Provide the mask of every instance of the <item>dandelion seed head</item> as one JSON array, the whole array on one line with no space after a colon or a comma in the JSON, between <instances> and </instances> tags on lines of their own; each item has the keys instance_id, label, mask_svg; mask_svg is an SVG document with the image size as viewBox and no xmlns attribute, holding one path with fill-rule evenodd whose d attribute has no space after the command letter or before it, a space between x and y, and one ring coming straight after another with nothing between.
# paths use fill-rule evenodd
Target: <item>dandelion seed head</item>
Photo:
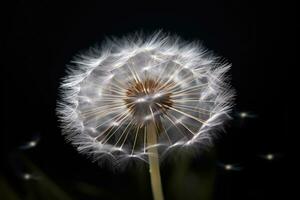
<instances>
[{"instance_id":1,"label":"dandelion seed head","mask_svg":"<svg viewBox=\"0 0 300 200\"><path fill-rule=\"evenodd\" d=\"M229 118L228 114L232 105L233 92L225 81L230 64L220 62L196 43L186 43L176 36L170 36L159 32L147 37L138 34L120 39L108 40L103 47L78 57L73 61L74 65L70 67L69 73L61 83L61 97L58 103L57 111L64 134L68 140L74 144L80 152L93 156L95 160L100 160L105 156L119 161L125 158L138 158L145 160L144 156L147 155L146 124L154 121L157 133L159 150L165 152L169 149L186 144L190 146L203 144L215 135L216 130L221 127L224 121Z\"/></svg>"}]
</instances>

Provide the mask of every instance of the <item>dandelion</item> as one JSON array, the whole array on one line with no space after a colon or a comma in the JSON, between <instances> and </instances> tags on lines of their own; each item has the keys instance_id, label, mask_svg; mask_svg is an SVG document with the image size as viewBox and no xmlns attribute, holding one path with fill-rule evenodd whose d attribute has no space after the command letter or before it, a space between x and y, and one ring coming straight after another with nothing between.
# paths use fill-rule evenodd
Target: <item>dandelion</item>
<instances>
[{"instance_id":1,"label":"dandelion","mask_svg":"<svg viewBox=\"0 0 300 200\"><path fill-rule=\"evenodd\" d=\"M100 162L107 160L120 163L131 158L137 158L149 162L154 200L163 199L159 168L159 155L173 148L180 146L197 146L201 144L210 144L214 132L220 127L228 116L231 106L231 101L233 94L225 80L225 74L231 66L227 63L216 58L206 51L197 43L186 43L176 36L171 36L159 32L148 37L138 34L120 39L107 40L106 44L100 49L94 49L89 52L78 57L73 61L74 65L69 68L69 72L61 84L61 99L58 104L57 111L62 125L63 133L77 148L79 152L94 156L94 160Z\"/></svg>"}]
</instances>

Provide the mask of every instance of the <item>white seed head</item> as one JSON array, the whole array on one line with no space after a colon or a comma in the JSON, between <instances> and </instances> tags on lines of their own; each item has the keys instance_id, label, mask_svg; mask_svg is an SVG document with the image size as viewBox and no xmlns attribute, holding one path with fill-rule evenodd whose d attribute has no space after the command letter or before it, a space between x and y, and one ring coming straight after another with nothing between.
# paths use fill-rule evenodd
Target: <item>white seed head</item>
<instances>
[{"instance_id":1,"label":"white seed head","mask_svg":"<svg viewBox=\"0 0 300 200\"><path fill-rule=\"evenodd\" d=\"M57 110L64 134L76 146L79 151L93 156L96 161L108 157L112 160L119 161L125 158L140 158L144 160L144 156L147 155L146 126L149 121L154 121L156 125L159 150L163 153L174 147L183 146L197 146L210 143L212 136L228 117L228 113L231 109L233 92L225 82L225 74L231 66L215 58L209 53L196 43L187 43L182 41L176 36L171 36L158 32L147 38L138 34L120 39L108 40L105 45L101 48L80 56L73 61L74 65L69 68L69 72L61 84L61 97L58 103Z\"/></svg>"}]
</instances>

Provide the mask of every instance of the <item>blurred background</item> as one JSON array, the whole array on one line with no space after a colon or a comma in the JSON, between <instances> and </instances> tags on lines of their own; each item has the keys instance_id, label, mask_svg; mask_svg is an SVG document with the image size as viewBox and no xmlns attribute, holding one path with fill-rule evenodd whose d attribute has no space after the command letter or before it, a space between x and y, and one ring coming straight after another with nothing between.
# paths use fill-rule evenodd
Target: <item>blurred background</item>
<instances>
[{"instance_id":1,"label":"blurred background","mask_svg":"<svg viewBox=\"0 0 300 200\"><path fill-rule=\"evenodd\" d=\"M286 92L288 76L288 70L281 59L281 27L280 6L277 1L264 5L260 2L250 1L199 1L195 4L182 1L166 3L152 1L140 3L87 1L81 3L69 2L57 2L41 0L36 2L23 0L4 7L5 23L2 24L2 46L5 51L4 62L1 67L2 81L4 127L1 132L0 143L1 160L0 183L0 200L52 200L141 199L150 200L152 197L147 164L140 162L122 171L114 171L108 166L99 166L84 156L79 154L70 144L66 144L59 128L55 111L60 79L65 75L65 70L73 56L96 44L100 44L106 36L118 36L142 30L147 34L159 29L182 36L186 40L198 40L217 55L224 57L234 65L230 71L231 82L237 93L234 109L232 113L233 119L225 127L225 132L215 142L214 147L193 155L182 152L176 152L161 164L164 191L166 200L247 200L288 199L292 172L288 152L289 131L288 126L288 105Z\"/></svg>"}]
</instances>

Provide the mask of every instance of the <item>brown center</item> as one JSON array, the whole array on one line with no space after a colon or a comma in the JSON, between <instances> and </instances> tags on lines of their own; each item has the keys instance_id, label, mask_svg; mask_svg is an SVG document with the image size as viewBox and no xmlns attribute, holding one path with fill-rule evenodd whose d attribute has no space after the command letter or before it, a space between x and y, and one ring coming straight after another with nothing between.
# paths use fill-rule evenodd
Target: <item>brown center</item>
<instances>
[{"instance_id":1,"label":"brown center","mask_svg":"<svg viewBox=\"0 0 300 200\"><path fill-rule=\"evenodd\" d=\"M171 97L171 93L166 92L166 88L170 87L172 83L164 84L159 82L152 79L147 79L143 81L136 81L130 84L130 85L126 92L126 98L124 98L125 103L127 107L130 111L135 119L136 123L143 125L146 121L157 118L164 113L171 107L173 103Z\"/></svg>"}]
</instances>

